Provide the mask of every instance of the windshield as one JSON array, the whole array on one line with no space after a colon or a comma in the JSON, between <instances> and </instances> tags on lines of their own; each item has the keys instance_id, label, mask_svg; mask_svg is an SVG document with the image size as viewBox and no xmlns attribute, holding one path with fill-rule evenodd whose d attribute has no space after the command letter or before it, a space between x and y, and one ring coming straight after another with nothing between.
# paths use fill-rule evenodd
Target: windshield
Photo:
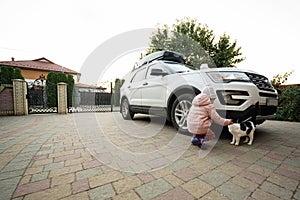
<instances>
[{"instance_id":1,"label":"windshield","mask_svg":"<svg viewBox=\"0 0 300 200\"><path fill-rule=\"evenodd\" d=\"M165 61L164 63L166 67L171 73L172 74L177 73L181 73L193 71L193 70L187 67L183 64L175 62L169 61Z\"/></svg>"}]
</instances>

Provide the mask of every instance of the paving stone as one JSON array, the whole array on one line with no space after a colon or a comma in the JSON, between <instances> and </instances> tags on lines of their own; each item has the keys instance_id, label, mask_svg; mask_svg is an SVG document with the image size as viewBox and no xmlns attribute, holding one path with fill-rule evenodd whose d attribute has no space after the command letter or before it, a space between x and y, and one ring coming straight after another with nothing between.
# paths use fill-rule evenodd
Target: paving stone
<instances>
[{"instance_id":1,"label":"paving stone","mask_svg":"<svg viewBox=\"0 0 300 200\"><path fill-rule=\"evenodd\" d=\"M12 178L20 176L22 176L24 172L24 169L20 169L22 170L10 171L2 173L0 173L0 181L3 180Z\"/></svg>"},{"instance_id":2,"label":"paving stone","mask_svg":"<svg viewBox=\"0 0 300 200\"><path fill-rule=\"evenodd\" d=\"M54 187L46 189L41 191L26 195L24 198L24 200L37 199L61 199L67 197L71 195L71 187L68 183L67 185L61 185Z\"/></svg>"},{"instance_id":3,"label":"paving stone","mask_svg":"<svg viewBox=\"0 0 300 200\"><path fill-rule=\"evenodd\" d=\"M215 166L217 165L212 164L209 162L203 160L199 160L201 161L196 164L191 165L190 168L191 168L195 170L200 174L203 174L217 167Z\"/></svg>"},{"instance_id":4,"label":"paving stone","mask_svg":"<svg viewBox=\"0 0 300 200\"><path fill-rule=\"evenodd\" d=\"M163 179L160 178L160 179L155 180L143 185L136 188L135 189L135 190L139 195L142 199L146 200L154 198L172 189L172 186L167 182Z\"/></svg>"},{"instance_id":5,"label":"paving stone","mask_svg":"<svg viewBox=\"0 0 300 200\"><path fill-rule=\"evenodd\" d=\"M19 162L27 160L31 160L35 154L37 152L23 152L25 153L21 153L16 156L11 162Z\"/></svg>"},{"instance_id":6,"label":"paving stone","mask_svg":"<svg viewBox=\"0 0 300 200\"><path fill-rule=\"evenodd\" d=\"M222 184L231 178L230 176L226 174L219 170L214 170L210 171L200 176L199 178L209 184L215 187L216 187Z\"/></svg>"},{"instance_id":7,"label":"paving stone","mask_svg":"<svg viewBox=\"0 0 300 200\"><path fill-rule=\"evenodd\" d=\"M292 191L295 191L299 183L299 180L292 179L285 176L282 176L278 174L271 174L268 178L267 180L270 182L271 182L277 185Z\"/></svg>"},{"instance_id":8,"label":"paving stone","mask_svg":"<svg viewBox=\"0 0 300 200\"><path fill-rule=\"evenodd\" d=\"M132 190L124 193L122 193L117 195L113 197L113 200L140 200L141 198Z\"/></svg>"},{"instance_id":9,"label":"paving stone","mask_svg":"<svg viewBox=\"0 0 300 200\"><path fill-rule=\"evenodd\" d=\"M49 149L49 150L38 151L36 155L38 156L43 155L47 155L53 153L53 149Z\"/></svg>"},{"instance_id":10,"label":"paving stone","mask_svg":"<svg viewBox=\"0 0 300 200\"><path fill-rule=\"evenodd\" d=\"M156 178L160 178L168 175L173 173L173 172L170 168L166 167L165 168L161 168L163 169L156 170L150 173Z\"/></svg>"},{"instance_id":11,"label":"paving stone","mask_svg":"<svg viewBox=\"0 0 300 200\"><path fill-rule=\"evenodd\" d=\"M261 175L264 176L269 176L272 172L273 170L269 168L254 164L247 168L247 170L248 170Z\"/></svg>"},{"instance_id":12,"label":"paving stone","mask_svg":"<svg viewBox=\"0 0 300 200\"><path fill-rule=\"evenodd\" d=\"M80 156L80 153L73 153L75 154L70 154L62 156L56 157L54 157L54 162L57 162L70 160L77 158L80 158L81 154Z\"/></svg>"},{"instance_id":13,"label":"paving stone","mask_svg":"<svg viewBox=\"0 0 300 200\"><path fill-rule=\"evenodd\" d=\"M48 155L42 155L38 156L34 156L32 160L34 161L39 160L47 159L48 157Z\"/></svg>"},{"instance_id":14,"label":"paving stone","mask_svg":"<svg viewBox=\"0 0 300 200\"><path fill-rule=\"evenodd\" d=\"M120 172L116 171L109 171L100 175L89 178L89 184L91 188L93 188L99 186L104 185L108 183L111 183L118 180L123 178L122 174Z\"/></svg>"},{"instance_id":15,"label":"paving stone","mask_svg":"<svg viewBox=\"0 0 300 200\"><path fill-rule=\"evenodd\" d=\"M68 151L61 151L49 154L49 158L56 158L68 155L70 155L74 154L74 150L70 150ZM64 147L65 145L62 146ZM63 149L65 148L63 148L61 148Z\"/></svg>"},{"instance_id":16,"label":"paving stone","mask_svg":"<svg viewBox=\"0 0 300 200\"><path fill-rule=\"evenodd\" d=\"M222 194L221 194L218 192L214 190L211 191L207 194L200 198L202 200L229 200L227 197Z\"/></svg>"},{"instance_id":17,"label":"paving stone","mask_svg":"<svg viewBox=\"0 0 300 200\"><path fill-rule=\"evenodd\" d=\"M115 196L115 192L111 184L105 184L107 185L100 186L95 188L88 191L89 196L91 200L96 200L107 199L112 197Z\"/></svg>"},{"instance_id":18,"label":"paving stone","mask_svg":"<svg viewBox=\"0 0 300 200\"><path fill-rule=\"evenodd\" d=\"M228 154L236 156L239 156L245 153L245 151L243 151L237 148L232 148L234 149L231 149L225 152Z\"/></svg>"},{"instance_id":19,"label":"paving stone","mask_svg":"<svg viewBox=\"0 0 300 200\"><path fill-rule=\"evenodd\" d=\"M174 171L177 171L187 167L191 165L192 164L188 162L188 161L180 159L181 160L177 160L170 165L168 167Z\"/></svg>"},{"instance_id":20,"label":"paving stone","mask_svg":"<svg viewBox=\"0 0 300 200\"><path fill-rule=\"evenodd\" d=\"M73 165L75 166L70 166L59 169L55 169L50 171L49 177L59 176L70 173L74 173L78 171L82 170L82 166L80 165Z\"/></svg>"},{"instance_id":21,"label":"paving stone","mask_svg":"<svg viewBox=\"0 0 300 200\"><path fill-rule=\"evenodd\" d=\"M292 179L299 180L300 180L300 173L298 173L294 171L284 168L286 167L281 166L275 170L275 173L277 173L283 176L285 176Z\"/></svg>"},{"instance_id":22,"label":"paving stone","mask_svg":"<svg viewBox=\"0 0 300 200\"><path fill-rule=\"evenodd\" d=\"M21 176L17 176L19 177L10 178L10 179L1 180L0 183L0 192L1 190L0 200L4 200L11 199L12 196L21 178Z\"/></svg>"},{"instance_id":23,"label":"paving stone","mask_svg":"<svg viewBox=\"0 0 300 200\"><path fill-rule=\"evenodd\" d=\"M285 158L286 160L286 155L281 154L274 152L269 152L271 153L267 154L267 157L269 157L273 159L283 161Z\"/></svg>"},{"instance_id":24,"label":"paving stone","mask_svg":"<svg viewBox=\"0 0 300 200\"><path fill-rule=\"evenodd\" d=\"M251 192L250 191L243 188L237 185L232 183L233 182L228 181L220 186L221 187L216 188L217 191L232 200L237 200L244 199L249 196L250 196Z\"/></svg>"},{"instance_id":25,"label":"paving stone","mask_svg":"<svg viewBox=\"0 0 300 200\"><path fill-rule=\"evenodd\" d=\"M26 169L25 174L26 175L30 175L42 172L43 170L43 166L38 166L36 167L31 167Z\"/></svg>"},{"instance_id":26,"label":"paving stone","mask_svg":"<svg viewBox=\"0 0 300 200\"><path fill-rule=\"evenodd\" d=\"M296 190L293 197L298 200L300 199L300 190L298 190L300 189Z\"/></svg>"},{"instance_id":27,"label":"paving stone","mask_svg":"<svg viewBox=\"0 0 300 200\"><path fill-rule=\"evenodd\" d=\"M32 193L40 191L46 189L50 187L50 179L46 179L44 180L28 183L23 185L19 185L13 195L14 198L17 197Z\"/></svg>"},{"instance_id":28,"label":"paving stone","mask_svg":"<svg viewBox=\"0 0 300 200\"><path fill-rule=\"evenodd\" d=\"M195 178L199 176L200 174L195 170L191 168L184 168L180 170L175 173L174 174L182 180L186 182Z\"/></svg>"},{"instance_id":29,"label":"paving stone","mask_svg":"<svg viewBox=\"0 0 300 200\"><path fill-rule=\"evenodd\" d=\"M299 123L292 123L272 121L268 121L257 128L258 135L253 146L241 145L237 147L228 144L229 140L221 138L209 154L203 158L199 158L198 149L191 146L179 159L162 169L146 173L137 174L118 172L96 160L82 144L76 132L72 115L43 115L38 118L34 115L18 118L22 121L36 118L39 123L34 127L30 126L25 130L17 127L18 123L2 123L5 118L0 118L0 123L6 126L8 131L12 131L13 135L0 139L0 199L11 199L16 188L21 188L39 181L50 179L50 188L16 197L15 199L90 199L88 190L108 185L107 191L111 191L110 199L143 199L135 189L140 188L151 183L160 180L169 186L167 190L152 198L181 198L181 194L190 195L194 198L209 199L235 199L237 196L248 200L285 198L292 199L300 199L300 153L299 142L300 137L294 130L300 129ZM115 133L121 132L116 124L107 128L111 133L107 136L124 145L128 149L130 143L140 151L140 144L150 148L159 148L164 145L174 137L174 129L170 127L153 138L141 139L129 139ZM216 171L231 177L214 190L213 183L208 183L200 179L200 175L204 176L210 171ZM151 157L145 157L144 163L154 160L153 167L155 168L166 164L167 158ZM98 119L106 122L106 126L111 123L106 119L110 119L111 113L96 113ZM83 171L94 168L101 168L102 174L94 175L93 170ZM40 128L44 128L44 132L35 132ZM110 155L121 156L113 151ZM169 152L165 152L168 157L173 148ZM83 179L76 181L76 176ZM137 123L144 122L140 119ZM197 175L190 173L195 171ZM128 177L136 177L132 180ZM0 135L2 130L0 125ZM153 141L155 145L151 146ZM178 178L175 174L183 179Z\"/></svg>"},{"instance_id":30,"label":"paving stone","mask_svg":"<svg viewBox=\"0 0 300 200\"><path fill-rule=\"evenodd\" d=\"M283 163L294 166L295 167L300 168L300 159L294 158L295 159L287 158L289 159L285 159L283 162Z\"/></svg>"},{"instance_id":31,"label":"paving stone","mask_svg":"<svg viewBox=\"0 0 300 200\"><path fill-rule=\"evenodd\" d=\"M26 169L31 161L29 160L23 160L25 161L15 162L11 162L5 166L5 168L0 172L6 172L18 170Z\"/></svg>"},{"instance_id":32,"label":"paving stone","mask_svg":"<svg viewBox=\"0 0 300 200\"><path fill-rule=\"evenodd\" d=\"M252 181L238 175L234 177L230 180L233 184L234 184L238 185L250 191L255 191L259 186L260 185Z\"/></svg>"},{"instance_id":33,"label":"paving stone","mask_svg":"<svg viewBox=\"0 0 300 200\"><path fill-rule=\"evenodd\" d=\"M293 192L281 187L267 181L263 183L260 187L263 191L267 192L276 196L282 199L291 199L292 195L293 197Z\"/></svg>"},{"instance_id":34,"label":"paving stone","mask_svg":"<svg viewBox=\"0 0 300 200\"><path fill-rule=\"evenodd\" d=\"M62 185L74 182L75 180L75 174L73 173L69 173L71 174L59 175L61 176L52 177L51 186L52 187L59 185Z\"/></svg>"},{"instance_id":35,"label":"paving stone","mask_svg":"<svg viewBox=\"0 0 300 200\"><path fill-rule=\"evenodd\" d=\"M184 200L182 199L187 200L194 200L194 197L186 191L180 187L177 187L153 199L154 200Z\"/></svg>"},{"instance_id":36,"label":"paving stone","mask_svg":"<svg viewBox=\"0 0 300 200\"><path fill-rule=\"evenodd\" d=\"M43 180L48 178L49 172L39 172L41 173L34 174L32 175L31 182L33 182Z\"/></svg>"},{"instance_id":37,"label":"paving stone","mask_svg":"<svg viewBox=\"0 0 300 200\"><path fill-rule=\"evenodd\" d=\"M263 200L279 200L281 199L271 194L265 192L259 189L257 191L256 189L252 195L253 198L258 200L262 199Z\"/></svg>"},{"instance_id":38,"label":"paving stone","mask_svg":"<svg viewBox=\"0 0 300 200\"><path fill-rule=\"evenodd\" d=\"M242 160L239 158L235 158L237 159L233 159L233 160L229 162L232 164L240 167L244 169L250 166L252 164L250 162Z\"/></svg>"},{"instance_id":39,"label":"paving stone","mask_svg":"<svg viewBox=\"0 0 300 200\"><path fill-rule=\"evenodd\" d=\"M265 161L263 160L259 160L254 164L264 167L266 167L273 170L277 168L278 168L279 165L274 163Z\"/></svg>"},{"instance_id":40,"label":"paving stone","mask_svg":"<svg viewBox=\"0 0 300 200\"><path fill-rule=\"evenodd\" d=\"M147 183L153 181L155 179L153 175L149 173L139 173L137 176L141 179L143 183Z\"/></svg>"},{"instance_id":41,"label":"paving stone","mask_svg":"<svg viewBox=\"0 0 300 200\"><path fill-rule=\"evenodd\" d=\"M30 175L26 175L28 176L23 176L20 181L19 184L20 185L22 185L30 182L32 176Z\"/></svg>"},{"instance_id":42,"label":"paving stone","mask_svg":"<svg viewBox=\"0 0 300 200\"><path fill-rule=\"evenodd\" d=\"M89 200L88 192L82 192L77 194L71 195L62 199L60 200Z\"/></svg>"},{"instance_id":43,"label":"paving stone","mask_svg":"<svg viewBox=\"0 0 300 200\"><path fill-rule=\"evenodd\" d=\"M214 165L218 166L222 165L230 160L230 158L226 158L221 156L222 155L216 155L218 156L214 156L207 159L207 161Z\"/></svg>"},{"instance_id":44,"label":"paving stone","mask_svg":"<svg viewBox=\"0 0 300 200\"><path fill-rule=\"evenodd\" d=\"M141 185L142 185L142 181L136 176L130 176L123 179L117 181L113 183L113 185L117 193L118 194L131 190Z\"/></svg>"},{"instance_id":45,"label":"paving stone","mask_svg":"<svg viewBox=\"0 0 300 200\"><path fill-rule=\"evenodd\" d=\"M58 169L60 169L64 167L64 162L62 161L60 162L58 162L47 164L44 166L44 171L48 171Z\"/></svg>"},{"instance_id":46,"label":"paving stone","mask_svg":"<svg viewBox=\"0 0 300 200\"><path fill-rule=\"evenodd\" d=\"M163 178L167 181L174 187L176 187L183 184L185 182L183 181L177 177L171 174L169 175L168 175L164 177Z\"/></svg>"},{"instance_id":47,"label":"paving stone","mask_svg":"<svg viewBox=\"0 0 300 200\"><path fill-rule=\"evenodd\" d=\"M239 174L239 175L243 177L256 183L261 184L265 181L267 177L247 170L243 171Z\"/></svg>"},{"instance_id":48,"label":"paving stone","mask_svg":"<svg viewBox=\"0 0 300 200\"><path fill-rule=\"evenodd\" d=\"M85 179L81 179L76 181L72 183L72 193L74 194L79 193L85 191L89 189L89 183L87 178Z\"/></svg>"},{"instance_id":49,"label":"paving stone","mask_svg":"<svg viewBox=\"0 0 300 200\"><path fill-rule=\"evenodd\" d=\"M82 163L84 169L87 169L101 166L103 164L97 160L90 160L92 161L87 161Z\"/></svg>"},{"instance_id":50,"label":"paving stone","mask_svg":"<svg viewBox=\"0 0 300 200\"><path fill-rule=\"evenodd\" d=\"M98 167L94 168L87 169L80 171L76 172L76 180L88 178L99 175L103 173L100 167Z\"/></svg>"},{"instance_id":51,"label":"paving stone","mask_svg":"<svg viewBox=\"0 0 300 200\"><path fill-rule=\"evenodd\" d=\"M214 189L211 185L208 184L197 178L194 179L182 185L181 187L185 190L191 194L196 198L199 198L203 196L209 192Z\"/></svg>"},{"instance_id":52,"label":"paving stone","mask_svg":"<svg viewBox=\"0 0 300 200\"><path fill-rule=\"evenodd\" d=\"M225 164L220 166L219 168L218 166L218 170L219 170L228 175L233 177L234 176L235 176L240 173L240 172L244 170L244 169L236 165L232 164L232 162L227 162L229 163L225 163Z\"/></svg>"},{"instance_id":53,"label":"paving stone","mask_svg":"<svg viewBox=\"0 0 300 200\"><path fill-rule=\"evenodd\" d=\"M33 162L32 167L39 166L43 166L49 164L53 162L53 158L46 158L48 159L37 160Z\"/></svg>"}]
</instances>

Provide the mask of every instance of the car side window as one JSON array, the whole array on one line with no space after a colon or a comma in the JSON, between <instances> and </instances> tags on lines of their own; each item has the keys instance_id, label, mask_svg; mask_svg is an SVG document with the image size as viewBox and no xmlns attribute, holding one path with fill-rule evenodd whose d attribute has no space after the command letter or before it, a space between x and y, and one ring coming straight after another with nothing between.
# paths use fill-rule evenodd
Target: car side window
<instances>
[{"instance_id":1,"label":"car side window","mask_svg":"<svg viewBox=\"0 0 300 200\"><path fill-rule=\"evenodd\" d=\"M140 70L136 72L136 73L132 79L131 82L135 82L140 81L145 79L146 68L144 68Z\"/></svg>"},{"instance_id":2,"label":"car side window","mask_svg":"<svg viewBox=\"0 0 300 200\"><path fill-rule=\"evenodd\" d=\"M168 74L168 72L162 65L158 64L154 64L154 65L149 66L146 77L146 79L156 78L154 77L163 76L158 74Z\"/></svg>"}]
</instances>

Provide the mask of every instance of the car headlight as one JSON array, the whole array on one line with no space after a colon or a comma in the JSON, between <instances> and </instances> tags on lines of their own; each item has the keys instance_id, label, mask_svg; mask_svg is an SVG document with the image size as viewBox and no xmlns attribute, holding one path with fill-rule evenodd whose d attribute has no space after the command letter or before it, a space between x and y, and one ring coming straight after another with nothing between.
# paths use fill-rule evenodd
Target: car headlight
<instances>
[{"instance_id":1,"label":"car headlight","mask_svg":"<svg viewBox=\"0 0 300 200\"><path fill-rule=\"evenodd\" d=\"M215 82L220 83L226 82L237 81L250 82L250 80L248 76L245 73L241 72L208 72L209 77Z\"/></svg>"},{"instance_id":2,"label":"car headlight","mask_svg":"<svg viewBox=\"0 0 300 200\"><path fill-rule=\"evenodd\" d=\"M216 92L218 97L221 104L224 105L242 105L249 97L249 96L248 92L244 91L226 90L219 90L217 91Z\"/></svg>"}]
</instances>

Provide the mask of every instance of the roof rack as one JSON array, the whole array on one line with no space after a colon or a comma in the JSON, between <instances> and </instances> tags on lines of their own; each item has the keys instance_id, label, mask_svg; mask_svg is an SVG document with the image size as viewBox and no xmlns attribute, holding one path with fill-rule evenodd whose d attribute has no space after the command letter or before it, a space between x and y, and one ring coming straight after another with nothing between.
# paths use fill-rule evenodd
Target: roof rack
<instances>
[{"instance_id":1,"label":"roof rack","mask_svg":"<svg viewBox=\"0 0 300 200\"><path fill-rule=\"evenodd\" d=\"M156 60L165 60L172 61L185 64L185 56L179 53L170 51L167 51L163 50L165 51L160 51L152 53L146 56L142 59L136 63L134 69L140 68L141 67L146 64L150 63Z\"/></svg>"}]
</instances>

